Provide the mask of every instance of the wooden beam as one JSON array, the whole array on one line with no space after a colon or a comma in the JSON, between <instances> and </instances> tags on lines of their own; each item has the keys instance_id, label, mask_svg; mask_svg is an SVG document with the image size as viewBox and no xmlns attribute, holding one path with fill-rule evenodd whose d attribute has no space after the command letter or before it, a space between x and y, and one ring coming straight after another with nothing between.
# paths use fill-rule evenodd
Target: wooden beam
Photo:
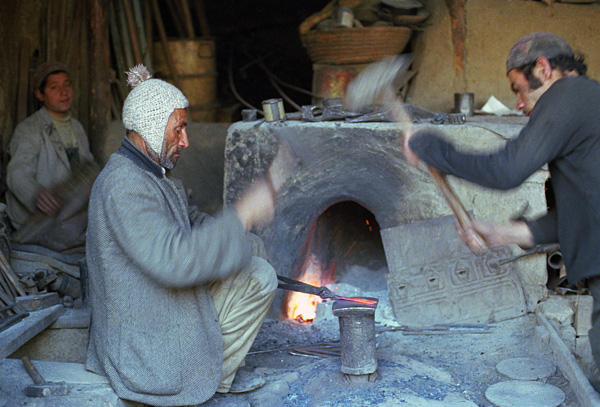
<instances>
[{"instance_id":1,"label":"wooden beam","mask_svg":"<svg viewBox=\"0 0 600 407\"><path fill-rule=\"evenodd\" d=\"M179 76L175 67L174 61L171 55L170 49L166 33L157 0L151 0L152 9L156 22L164 52L165 58L171 77L172 77L176 87L181 88L179 80Z\"/></svg>"},{"instance_id":2,"label":"wooden beam","mask_svg":"<svg viewBox=\"0 0 600 407\"><path fill-rule=\"evenodd\" d=\"M64 306L60 304L38 311L29 313L29 315L18 323L8 328L0 333L0 360L10 355L20 348L24 344L53 323L65 312Z\"/></svg>"},{"instance_id":3,"label":"wooden beam","mask_svg":"<svg viewBox=\"0 0 600 407\"><path fill-rule=\"evenodd\" d=\"M210 36L210 28L206 14L204 6L203 0L194 0L194 6L199 23L200 27L201 36L208 37Z\"/></svg>"},{"instance_id":4,"label":"wooden beam","mask_svg":"<svg viewBox=\"0 0 600 407\"><path fill-rule=\"evenodd\" d=\"M108 20L107 16L108 6L108 0L90 0L90 58L89 62L90 82L90 132L89 136L93 154L97 157L101 156L102 139L110 116L110 84L109 80L110 68L108 33Z\"/></svg>"},{"instance_id":5,"label":"wooden beam","mask_svg":"<svg viewBox=\"0 0 600 407\"><path fill-rule=\"evenodd\" d=\"M465 35L464 8L465 5L464 0L446 0L446 5L449 11L451 20L451 31L453 48L454 64L454 70L456 75L462 75L464 71L464 62L465 55L464 51Z\"/></svg>"},{"instance_id":6,"label":"wooden beam","mask_svg":"<svg viewBox=\"0 0 600 407\"><path fill-rule=\"evenodd\" d=\"M29 92L29 70L30 44L28 38L23 38L20 45L19 60L19 68L18 87L17 91L18 93L16 115L16 123L19 123L27 118L27 103Z\"/></svg>"},{"instance_id":7,"label":"wooden beam","mask_svg":"<svg viewBox=\"0 0 600 407\"><path fill-rule=\"evenodd\" d=\"M129 0L123 0L123 3L128 32L134 57L135 65L142 64L142 55L140 51L140 48L138 39L138 35L136 31L136 25L132 5Z\"/></svg>"}]
</instances>

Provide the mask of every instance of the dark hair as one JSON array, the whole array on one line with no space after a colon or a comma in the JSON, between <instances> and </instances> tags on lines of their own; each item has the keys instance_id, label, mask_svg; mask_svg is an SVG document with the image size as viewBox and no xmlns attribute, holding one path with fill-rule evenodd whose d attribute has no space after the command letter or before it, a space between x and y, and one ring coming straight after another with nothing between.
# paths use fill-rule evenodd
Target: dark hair
<instances>
[{"instance_id":1,"label":"dark hair","mask_svg":"<svg viewBox=\"0 0 600 407\"><path fill-rule=\"evenodd\" d=\"M587 67L584 61L584 57L581 53L576 55L561 55L548 59L552 69L558 69L562 72L569 71L576 71L580 76L585 76L587 72ZM529 81L531 89L535 89L542 85L533 75L533 68L535 67L537 60L516 69L522 72L527 80Z\"/></svg>"},{"instance_id":2,"label":"dark hair","mask_svg":"<svg viewBox=\"0 0 600 407\"><path fill-rule=\"evenodd\" d=\"M66 73L68 76L68 73L64 70L56 70L47 74L41 82L39 88L38 88L42 94L44 94L44 90L47 83L48 77L53 74L60 73Z\"/></svg>"}]
</instances>

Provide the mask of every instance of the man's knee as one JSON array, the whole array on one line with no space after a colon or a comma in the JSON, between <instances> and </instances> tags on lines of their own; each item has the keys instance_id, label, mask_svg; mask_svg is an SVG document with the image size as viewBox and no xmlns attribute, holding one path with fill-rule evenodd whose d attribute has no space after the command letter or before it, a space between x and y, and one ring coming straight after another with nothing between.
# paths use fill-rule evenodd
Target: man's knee
<instances>
[{"instance_id":1,"label":"man's knee","mask_svg":"<svg viewBox=\"0 0 600 407\"><path fill-rule=\"evenodd\" d=\"M258 289L261 295L267 295L274 292L277 288L278 283L276 273L273 267L264 259L260 257L252 257L251 261L248 267L248 270L252 279L257 283L259 287Z\"/></svg>"}]
</instances>

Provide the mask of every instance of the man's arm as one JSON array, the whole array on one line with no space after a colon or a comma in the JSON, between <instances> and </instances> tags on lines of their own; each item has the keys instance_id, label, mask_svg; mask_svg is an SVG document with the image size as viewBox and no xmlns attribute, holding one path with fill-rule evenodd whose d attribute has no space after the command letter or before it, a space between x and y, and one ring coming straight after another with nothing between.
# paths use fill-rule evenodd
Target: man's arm
<instances>
[{"instance_id":1,"label":"man's arm","mask_svg":"<svg viewBox=\"0 0 600 407\"><path fill-rule=\"evenodd\" d=\"M457 233L463 242L475 253L481 253L485 252L487 248L497 248L515 244L524 249L533 247L535 245L534 236L530 227L525 221L512 221L507 223L501 224L490 223L475 219L472 220L472 229L463 229L457 221L455 225ZM486 246L481 245L481 239L483 239Z\"/></svg>"},{"instance_id":2,"label":"man's arm","mask_svg":"<svg viewBox=\"0 0 600 407\"><path fill-rule=\"evenodd\" d=\"M36 202L38 192L41 188L35 178L38 159L41 147L41 135L32 133L29 127L22 124L16 128L9 145L9 150L11 158L7 166L7 185L12 194L32 213L36 211Z\"/></svg>"}]
</instances>

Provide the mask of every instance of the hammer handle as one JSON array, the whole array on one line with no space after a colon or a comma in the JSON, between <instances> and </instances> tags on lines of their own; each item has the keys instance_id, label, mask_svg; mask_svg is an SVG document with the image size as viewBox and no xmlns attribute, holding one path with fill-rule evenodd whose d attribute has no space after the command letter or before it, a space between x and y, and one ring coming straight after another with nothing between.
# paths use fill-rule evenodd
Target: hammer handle
<instances>
[{"instance_id":1,"label":"hammer handle","mask_svg":"<svg viewBox=\"0 0 600 407\"><path fill-rule=\"evenodd\" d=\"M28 356L23 356L21 359L23 363L25 368L29 374L36 385L42 385L46 383L46 382L31 361Z\"/></svg>"},{"instance_id":2,"label":"hammer handle","mask_svg":"<svg viewBox=\"0 0 600 407\"><path fill-rule=\"evenodd\" d=\"M450 188L444 175L434 168L428 166L428 169L432 177L457 219L463 229L468 229L472 227L472 219L452 189Z\"/></svg>"}]
</instances>

